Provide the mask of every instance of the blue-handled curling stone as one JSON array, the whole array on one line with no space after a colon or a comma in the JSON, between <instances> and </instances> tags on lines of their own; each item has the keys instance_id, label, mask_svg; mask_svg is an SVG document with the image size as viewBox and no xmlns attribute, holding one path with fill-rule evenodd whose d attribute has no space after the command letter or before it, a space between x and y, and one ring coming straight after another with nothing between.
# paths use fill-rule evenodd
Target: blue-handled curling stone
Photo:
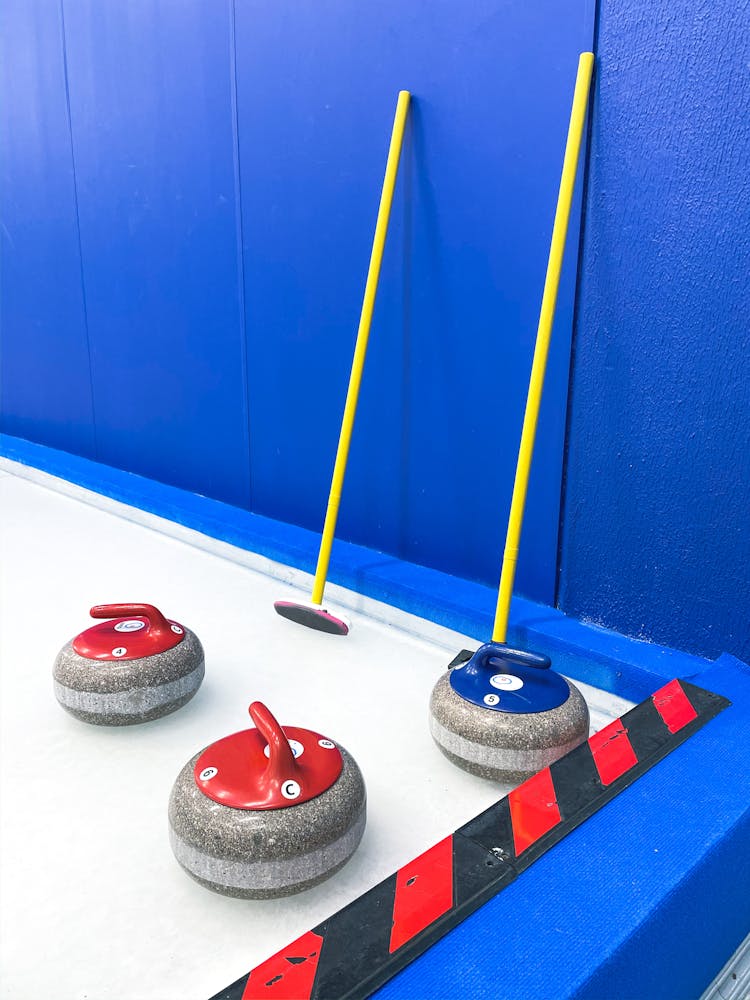
<instances>
[{"instance_id":1,"label":"blue-handled curling stone","mask_svg":"<svg viewBox=\"0 0 750 1000\"><path fill-rule=\"evenodd\" d=\"M511 648L499 643L487 643L474 653L459 654L433 689L430 705L430 726L433 737L441 750L453 763L474 774L494 780L519 781L547 766L584 741L588 737L589 713L584 698L575 686L553 670L548 657Z\"/></svg>"},{"instance_id":2,"label":"blue-handled curling stone","mask_svg":"<svg viewBox=\"0 0 750 1000\"><path fill-rule=\"evenodd\" d=\"M580 58L564 160L564 181L560 185L534 352L508 522L491 643L451 663L452 671L441 679L432 692L430 718L432 734L445 755L462 768L490 779L520 779L546 766L585 740L588 730L588 710L580 691L550 669L550 659L505 646L524 513L556 301L585 116L579 110L586 106L594 60L593 53L583 53Z\"/></svg>"}]
</instances>

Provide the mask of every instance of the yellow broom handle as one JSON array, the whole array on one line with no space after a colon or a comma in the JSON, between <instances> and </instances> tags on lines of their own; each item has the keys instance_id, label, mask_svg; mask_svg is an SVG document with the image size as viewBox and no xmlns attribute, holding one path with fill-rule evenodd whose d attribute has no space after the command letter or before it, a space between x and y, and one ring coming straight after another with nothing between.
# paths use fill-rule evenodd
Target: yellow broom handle
<instances>
[{"instance_id":1,"label":"yellow broom handle","mask_svg":"<svg viewBox=\"0 0 750 1000\"><path fill-rule=\"evenodd\" d=\"M584 52L580 56L548 262L537 334L509 518L492 640L496 642L505 642L529 477L548 354L578 163L594 61L594 53Z\"/></svg>"},{"instance_id":2,"label":"yellow broom handle","mask_svg":"<svg viewBox=\"0 0 750 1000\"><path fill-rule=\"evenodd\" d=\"M400 91L398 98L370 260L349 383L328 502L312 594L312 602L318 605L322 602L334 536L365 359L396 179L410 97L409 91Z\"/></svg>"}]
</instances>

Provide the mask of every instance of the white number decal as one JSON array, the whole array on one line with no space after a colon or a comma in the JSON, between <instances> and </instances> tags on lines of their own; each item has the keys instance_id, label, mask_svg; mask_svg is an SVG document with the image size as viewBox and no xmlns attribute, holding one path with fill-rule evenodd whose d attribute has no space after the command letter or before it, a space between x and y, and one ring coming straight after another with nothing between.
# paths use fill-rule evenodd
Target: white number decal
<instances>
[{"instance_id":1,"label":"white number decal","mask_svg":"<svg viewBox=\"0 0 750 1000\"><path fill-rule=\"evenodd\" d=\"M282 784L281 791L285 798L290 799L297 799L301 793L301 787L295 780L287 780Z\"/></svg>"}]
</instances>

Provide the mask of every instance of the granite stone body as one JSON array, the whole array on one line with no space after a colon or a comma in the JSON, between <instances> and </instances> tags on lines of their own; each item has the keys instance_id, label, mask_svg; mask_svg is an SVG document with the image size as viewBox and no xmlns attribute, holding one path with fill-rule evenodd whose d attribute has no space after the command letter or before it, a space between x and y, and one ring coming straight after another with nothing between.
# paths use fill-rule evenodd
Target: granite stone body
<instances>
[{"instance_id":1,"label":"granite stone body","mask_svg":"<svg viewBox=\"0 0 750 1000\"><path fill-rule=\"evenodd\" d=\"M521 781L552 763L588 738L589 714L585 700L578 689L566 680L571 694L563 704L551 710L526 714L504 713L478 706L460 697L451 687L448 672L442 676L433 689L430 704L430 727L432 735L444 755L462 769L482 777L509 782Z\"/></svg>"},{"instance_id":2,"label":"granite stone body","mask_svg":"<svg viewBox=\"0 0 750 1000\"><path fill-rule=\"evenodd\" d=\"M291 895L320 883L341 868L351 856L362 838L366 819L366 790L359 767L347 751L339 746L343 761L341 774L332 786L320 795L303 803L279 809L248 810L229 807L214 801L202 793L194 780L194 767L201 753L196 754L184 767L175 781L169 801L169 829L171 846L180 865L203 886L226 895L242 898L272 898Z\"/></svg>"},{"instance_id":3,"label":"granite stone body","mask_svg":"<svg viewBox=\"0 0 750 1000\"><path fill-rule=\"evenodd\" d=\"M204 676L204 653L200 641L192 631L184 628L184 638L176 646L154 655L130 660L106 661L86 658L77 653L70 642L58 653L53 670L55 695L62 707L79 719L92 724L121 726L149 721L173 712L191 699L199 688Z\"/></svg>"}]
</instances>

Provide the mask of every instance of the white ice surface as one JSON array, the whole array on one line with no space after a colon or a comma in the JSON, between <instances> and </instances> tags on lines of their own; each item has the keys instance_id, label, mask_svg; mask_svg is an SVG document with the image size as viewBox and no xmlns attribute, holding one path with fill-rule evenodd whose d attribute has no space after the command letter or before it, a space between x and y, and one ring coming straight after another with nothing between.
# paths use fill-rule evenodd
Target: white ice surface
<instances>
[{"instance_id":1,"label":"white ice surface","mask_svg":"<svg viewBox=\"0 0 750 1000\"><path fill-rule=\"evenodd\" d=\"M352 632L346 639L310 631L274 614L273 600L295 592L272 577L248 568L246 555L223 544L218 555L189 543L190 533L149 516L147 528L120 505L98 498L71 488L48 477L39 477L56 491L12 473L7 461L0 477L0 996L19 1000L204 1000L481 811L507 790L456 770L435 748L427 727L429 691L456 651L478 642L397 611L388 625L389 608L337 591L355 609ZM229 899L203 889L184 874L172 857L167 838L166 802L176 773L195 751L226 734L249 726L247 704L263 699L283 723L313 728L344 744L357 758L368 786L368 825L362 844L347 867L323 885L291 899L258 902ZM66 714L53 699L51 669L56 653L67 640L92 623L87 614L90 605L119 601L150 602L196 631L206 650L206 680L194 700L175 714L142 726L117 729L85 725ZM630 707L623 699L580 685L592 709L592 728L598 728ZM303 575L268 564L274 576L299 581Z\"/></svg>"}]
</instances>

